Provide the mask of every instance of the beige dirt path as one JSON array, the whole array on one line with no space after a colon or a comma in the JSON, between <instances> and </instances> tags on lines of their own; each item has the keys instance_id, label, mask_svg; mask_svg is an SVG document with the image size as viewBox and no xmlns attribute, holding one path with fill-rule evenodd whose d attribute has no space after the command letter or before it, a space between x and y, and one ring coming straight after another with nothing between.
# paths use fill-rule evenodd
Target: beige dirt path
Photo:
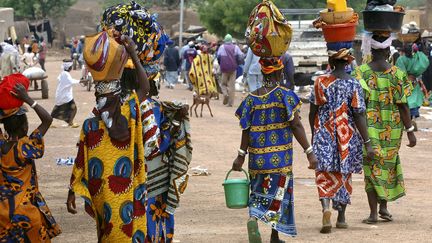
<instances>
[{"instance_id":1,"label":"beige dirt path","mask_svg":"<svg viewBox=\"0 0 432 243\"><path fill-rule=\"evenodd\" d=\"M361 220L368 216L368 207L362 175L354 176L352 203L347 210L347 221L351 227L346 230L334 229L333 233L328 235L320 235L321 210L313 178L313 171L307 170L307 161L298 144L294 145L295 205L295 212L298 234L297 238L283 237L287 242L432 242L432 193L431 189L432 181L432 140L430 131L417 132L418 146L412 150L403 145L401 152L402 164L406 180L407 196L388 206L396 221L389 223L380 223L374 226L362 224ZM234 116L235 108L223 107L219 100L210 102L216 117L211 118L205 107L203 118L191 118L192 136L194 148L192 167L199 166L207 168L212 174L208 176L190 178L188 187L181 200L181 205L176 214L175 242L203 242L208 243L247 242L246 221L248 217L247 210L230 210L225 207L222 183L227 172L230 168L240 142L240 130L237 120ZM36 162L40 188L54 216L64 231L54 242L64 243L83 242L89 243L96 242L95 224L91 218L84 213L81 199L77 200L79 213L75 215L68 214L65 205L68 183L72 167L56 166L55 158L61 157L76 156L76 145L80 130L62 127L63 122L55 121L56 129L50 129L46 136L46 152L44 158ZM50 100L39 100L41 93L31 93L31 97L38 98L38 102L50 111L54 105L54 98L57 76L60 72L61 57L49 57L47 64L50 90ZM77 123L81 124L92 109L94 102L93 92L87 92L84 87L76 86L74 90L75 98L78 108ZM161 89L161 100L166 99L192 102L192 95L181 83L173 90ZM264 242L268 242L270 230L266 225L260 224ZM35 128L39 122L34 112L29 112L30 127ZM424 119L419 123L422 128L432 127L432 122ZM306 103L302 109L302 116L307 118L308 106ZM72 77L79 78L81 73L73 70ZM243 94L237 93L237 104ZM303 123L306 127L306 118Z\"/></svg>"}]
</instances>

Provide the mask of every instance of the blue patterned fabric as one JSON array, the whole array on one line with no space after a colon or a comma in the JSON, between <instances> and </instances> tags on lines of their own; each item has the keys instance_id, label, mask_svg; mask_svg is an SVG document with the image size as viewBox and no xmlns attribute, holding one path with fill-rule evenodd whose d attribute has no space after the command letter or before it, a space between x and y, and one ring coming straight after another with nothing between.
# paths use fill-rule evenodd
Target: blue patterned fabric
<instances>
[{"instance_id":1,"label":"blue patterned fabric","mask_svg":"<svg viewBox=\"0 0 432 243\"><path fill-rule=\"evenodd\" d=\"M362 113L366 111L363 90L359 82L355 79L346 80L336 79L333 75L320 76L316 81L309 101L319 107L317 116L315 119L315 131L313 137L313 148L318 161L317 171L334 172L339 172L343 174L358 173L362 172L362 163L363 159L362 155L363 141L356 127L352 113Z\"/></svg>"},{"instance_id":2,"label":"blue patterned fabric","mask_svg":"<svg viewBox=\"0 0 432 243\"><path fill-rule=\"evenodd\" d=\"M167 213L166 211L167 191L163 194L152 198L147 199L147 208L146 212L147 220L147 238L146 242L159 243L170 243L173 241L174 231L174 215Z\"/></svg>"},{"instance_id":3,"label":"blue patterned fabric","mask_svg":"<svg viewBox=\"0 0 432 243\"><path fill-rule=\"evenodd\" d=\"M251 192L249 200L249 215L256 218L269 225L274 229L278 231L291 236L297 236L294 215L294 206L293 183L293 174L290 172L286 174L275 173L273 174L259 174L251 178Z\"/></svg>"},{"instance_id":4,"label":"blue patterned fabric","mask_svg":"<svg viewBox=\"0 0 432 243\"><path fill-rule=\"evenodd\" d=\"M240 127L245 130L250 128L249 155L249 169L252 174L256 173L261 174L276 172L280 172L292 165L292 139L293 135L288 123L294 119L295 112L299 110L301 102L297 95L292 91L283 87L277 87L267 94L262 96L258 96L250 94L245 98L237 110L236 115L240 120Z\"/></svg>"},{"instance_id":5,"label":"blue patterned fabric","mask_svg":"<svg viewBox=\"0 0 432 243\"><path fill-rule=\"evenodd\" d=\"M349 42L337 42L327 43L327 49L329 50L338 51L344 48L349 49L351 49L353 46L353 42L351 41L347 41Z\"/></svg>"}]
</instances>

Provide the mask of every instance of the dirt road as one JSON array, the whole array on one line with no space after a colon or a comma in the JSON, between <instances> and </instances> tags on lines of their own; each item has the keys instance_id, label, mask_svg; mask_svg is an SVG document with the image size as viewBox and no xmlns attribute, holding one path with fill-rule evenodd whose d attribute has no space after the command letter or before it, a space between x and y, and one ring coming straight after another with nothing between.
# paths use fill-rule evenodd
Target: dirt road
<instances>
[{"instance_id":1,"label":"dirt road","mask_svg":"<svg viewBox=\"0 0 432 243\"><path fill-rule=\"evenodd\" d=\"M332 234L320 235L321 211L313 178L313 172L307 169L307 161L298 144L294 145L295 211L298 234L297 238L282 237L288 242L432 242L432 194L431 189L432 181L431 148L432 144L431 135L428 131L417 132L418 146L412 150L403 145L401 155L408 196L388 205L396 221L389 223L380 223L374 226L362 224L361 220L368 216L368 207L362 175L356 175L353 182L354 192L352 198L352 204L347 210L347 218L350 228L346 230L334 230ZM227 108L217 101L212 101L211 105L216 116L212 119L205 108L203 118L192 118L191 122L194 151L191 167L199 166L207 168L212 174L208 176L190 178L188 187L181 200L181 206L176 215L175 242L213 242L217 243L228 242L247 242L246 221L248 217L247 210L230 210L225 207L222 183L227 172L230 168L240 142L240 131L237 120L233 115L236 108ZM56 219L63 229L62 235L56 238L53 242L96 242L95 222L83 212L82 200L78 200L79 211L77 215L68 214L65 205L68 183L72 167L57 166L55 159L61 157L76 156L76 145L80 130L62 127L62 123L56 120L55 124L60 128L51 129L46 136L46 152L44 158L37 162L41 190ZM87 92L84 87L77 86L74 90L78 111L76 122L82 123L93 107L94 97L92 92ZM60 72L61 58L50 57L47 63L50 91L50 99L37 101L50 111L54 105L54 98L57 76ZM192 94L182 85L178 85L175 90L161 89L161 100L166 99L192 102ZM269 227L260 224L264 242L268 242L270 231ZM34 112L29 112L30 128L37 127L38 121ZM432 121L423 119L419 124L423 128L432 128ZM307 116L308 104L302 107L302 116ZM77 70L71 74L77 79L81 75ZM31 93L32 97L40 99L40 93ZM237 105L242 95L237 92Z\"/></svg>"}]
</instances>

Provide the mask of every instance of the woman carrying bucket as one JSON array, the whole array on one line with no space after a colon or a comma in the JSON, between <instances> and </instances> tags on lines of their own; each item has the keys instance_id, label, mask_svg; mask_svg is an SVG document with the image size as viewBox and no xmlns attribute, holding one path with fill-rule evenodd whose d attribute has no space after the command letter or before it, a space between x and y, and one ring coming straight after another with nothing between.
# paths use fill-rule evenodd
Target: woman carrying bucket
<instances>
[{"instance_id":1,"label":"woman carrying bucket","mask_svg":"<svg viewBox=\"0 0 432 243\"><path fill-rule=\"evenodd\" d=\"M302 124L299 117L300 101L294 92L281 86L283 65L278 57L266 59L262 58L260 61L264 78L263 87L249 94L243 101L235 114L240 120L240 126L243 130L240 149L238 151L238 155L233 164L233 170L241 171L247 153L249 152L250 193L248 206L250 218L247 225L248 226L249 242L261 242L261 237L258 228L257 219L272 227L271 242L284 242L279 239L278 231L291 236L296 236L296 229L294 219L293 188L292 160L293 154L292 146L293 134L304 149L308 159L310 169L315 169L317 160L309 144Z\"/></svg>"}]
</instances>

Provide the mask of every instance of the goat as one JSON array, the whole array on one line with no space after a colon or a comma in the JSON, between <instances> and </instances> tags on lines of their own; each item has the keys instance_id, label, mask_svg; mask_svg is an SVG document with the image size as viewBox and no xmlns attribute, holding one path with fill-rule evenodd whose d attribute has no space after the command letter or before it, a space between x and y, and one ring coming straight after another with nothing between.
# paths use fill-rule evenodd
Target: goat
<instances>
[{"instance_id":1,"label":"goat","mask_svg":"<svg viewBox=\"0 0 432 243\"><path fill-rule=\"evenodd\" d=\"M201 112L200 117L202 117L203 109L204 104L206 104L210 112L211 117L213 117L212 111L209 104L211 99L214 96L211 93L203 95L198 95L195 91L193 94L193 103L191 107L190 108L190 112L191 116L193 115L192 110L195 105L195 107L194 109L196 117L198 117L197 110L198 107L201 103Z\"/></svg>"}]
</instances>

